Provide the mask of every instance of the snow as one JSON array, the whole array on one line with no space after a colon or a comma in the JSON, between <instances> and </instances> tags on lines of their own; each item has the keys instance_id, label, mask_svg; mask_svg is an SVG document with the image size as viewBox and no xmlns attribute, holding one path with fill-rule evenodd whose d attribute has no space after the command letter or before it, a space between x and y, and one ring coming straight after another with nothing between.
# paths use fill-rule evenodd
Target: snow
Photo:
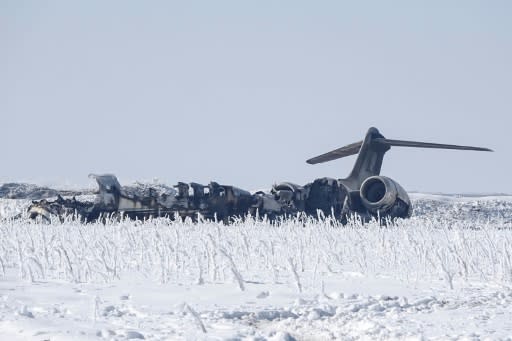
<instances>
[{"instance_id":1,"label":"snow","mask_svg":"<svg viewBox=\"0 0 512 341\"><path fill-rule=\"evenodd\" d=\"M511 197L471 198L431 195L413 195L414 217L386 227L373 223L362 225L356 222L344 227L328 220L320 222L304 219L292 219L274 226L269 223L250 220L227 226L214 222L178 223L160 219L143 222L126 221L84 225L71 221L46 225L20 220L4 219L0 221L0 340L322 340L337 339L360 340L381 339L424 340L511 340L512 336L512 203ZM21 212L28 203L21 200L0 200L0 215L9 217Z\"/></svg>"}]
</instances>

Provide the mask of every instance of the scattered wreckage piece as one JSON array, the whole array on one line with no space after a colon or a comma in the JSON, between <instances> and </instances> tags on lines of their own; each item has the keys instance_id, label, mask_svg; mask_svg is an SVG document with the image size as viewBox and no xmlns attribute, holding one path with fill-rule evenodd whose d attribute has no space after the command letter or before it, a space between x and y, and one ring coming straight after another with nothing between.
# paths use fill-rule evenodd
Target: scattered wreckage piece
<instances>
[{"instance_id":1,"label":"scattered wreckage piece","mask_svg":"<svg viewBox=\"0 0 512 341\"><path fill-rule=\"evenodd\" d=\"M73 217L85 222L91 220L87 213L92 212L93 204L94 203L85 201L79 201L74 197L71 199L66 199L59 195L58 195L56 200L51 201L46 199L43 199L39 201L33 201L28 210L28 217L31 219L37 219L39 218L46 222L51 222L53 216L62 221L66 217Z\"/></svg>"},{"instance_id":2,"label":"scattered wreckage piece","mask_svg":"<svg viewBox=\"0 0 512 341\"><path fill-rule=\"evenodd\" d=\"M345 223L350 216L356 215L364 221L374 218L405 218L411 215L411 203L406 191L395 181L380 174L382 164L385 153L393 146L483 151L492 151L486 148L387 139L375 128L370 128L363 140L307 160L309 164L321 163L352 155L359 154L350 175L344 179L321 178L302 186L288 182L284 182L273 186L269 193L260 191L253 194L237 187L212 182L207 185L180 182L172 188L161 185L145 185L122 187L114 175L90 175L98 182L99 190L93 203L80 202L75 199L64 199L60 196L54 201L42 200L33 202L28 211L30 218L42 217L46 220L50 220L52 215L62 216L72 214L85 221L94 221L106 216L118 215L136 219L143 219L151 217L190 218L194 220L201 216L207 219L215 219L227 222L234 217L243 217L249 214L253 216L266 216L270 219L293 215L302 212L309 216L331 216Z\"/></svg>"}]
</instances>

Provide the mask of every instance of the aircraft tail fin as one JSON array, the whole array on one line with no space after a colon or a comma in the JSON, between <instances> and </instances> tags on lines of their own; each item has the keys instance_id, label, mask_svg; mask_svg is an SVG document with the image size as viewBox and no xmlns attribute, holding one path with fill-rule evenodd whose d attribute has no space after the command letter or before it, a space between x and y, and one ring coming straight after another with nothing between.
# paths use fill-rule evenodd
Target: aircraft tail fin
<instances>
[{"instance_id":1,"label":"aircraft tail fin","mask_svg":"<svg viewBox=\"0 0 512 341\"><path fill-rule=\"evenodd\" d=\"M314 164L321 163L353 155L358 154L357 160L351 173L348 178L339 180L347 187L352 190L359 190L361 184L368 177L381 174L380 173L384 155L392 146L403 147L428 148L479 151L492 151L491 149L479 147L455 145L412 141L386 139L376 128L370 128L367 133L364 140L339 148L305 161L310 164Z\"/></svg>"}]
</instances>

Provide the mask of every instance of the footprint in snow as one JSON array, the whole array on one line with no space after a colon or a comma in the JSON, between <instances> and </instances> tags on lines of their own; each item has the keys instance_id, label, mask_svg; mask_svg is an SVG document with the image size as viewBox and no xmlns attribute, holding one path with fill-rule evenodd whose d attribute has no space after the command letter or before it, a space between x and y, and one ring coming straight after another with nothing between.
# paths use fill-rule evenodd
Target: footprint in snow
<instances>
[{"instance_id":1,"label":"footprint in snow","mask_svg":"<svg viewBox=\"0 0 512 341\"><path fill-rule=\"evenodd\" d=\"M256 297L256 298L261 299L267 298L269 295L269 291L262 291L264 292L260 292Z\"/></svg>"},{"instance_id":2,"label":"footprint in snow","mask_svg":"<svg viewBox=\"0 0 512 341\"><path fill-rule=\"evenodd\" d=\"M23 306L23 308L17 313L21 316L24 316L30 318L34 318L34 316L32 312L28 310L27 306Z\"/></svg>"},{"instance_id":3,"label":"footprint in snow","mask_svg":"<svg viewBox=\"0 0 512 341\"><path fill-rule=\"evenodd\" d=\"M115 332L111 330L107 329L101 329L103 330L99 330L96 334L96 336L103 338L109 338L115 335Z\"/></svg>"},{"instance_id":4,"label":"footprint in snow","mask_svg":"<svg viewBox=\"0 0 512 341\"><path fill-rule=\"evenodd\" d=\"M128 331L125 333L126 339L145 339L144 335L136 331Z\"/></svg>"}]
</instances>

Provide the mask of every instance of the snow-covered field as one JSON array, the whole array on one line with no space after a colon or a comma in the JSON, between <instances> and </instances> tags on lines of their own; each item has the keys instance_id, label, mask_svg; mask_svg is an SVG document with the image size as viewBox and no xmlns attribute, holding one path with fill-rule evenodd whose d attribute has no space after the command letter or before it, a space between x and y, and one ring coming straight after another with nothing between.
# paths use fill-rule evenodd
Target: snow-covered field
<instances>
[{"instance_id":1,"label":"snow-covered field","mask_svg":"<svg viewBox=\"0 0 512 341\"><path fill-rule=\"evenodd\" d=\"M327 219L320 222L306 219L289 220L276 224L251 220L226 226L211 222L179 223L161 219L144 222L129 221L84 225L71 221L47 225L5 218L20 212L27 205L27 201L0 199L0 283L0 340L87 340L91 339L206 340L237 340L420 339L512 340L512 197L458 197L415 194L413 198L415 212L413 218L385 227L372 223L362 225L355 221L345 227Z\"/></svg>"}]
</instances>

